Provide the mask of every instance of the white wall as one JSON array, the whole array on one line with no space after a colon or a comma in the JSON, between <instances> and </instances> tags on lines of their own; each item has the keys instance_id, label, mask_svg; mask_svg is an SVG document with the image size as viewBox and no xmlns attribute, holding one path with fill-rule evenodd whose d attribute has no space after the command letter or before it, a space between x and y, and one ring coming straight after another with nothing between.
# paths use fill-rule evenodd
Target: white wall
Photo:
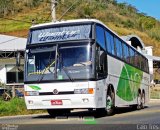
<instances>
[{"instance_id":1,"label":"white wall","mask_svg":"<svg viewBox=\"0 0 160 130\"><path fill-rule=\"evenodd\" d=\"M4 65L0 65L1 66L0 71L0 82L2 83L6 83L6 69Z\"/></svg>"},{"instance_id":2,"label":"white wall","mask_svg":"<svg viewBox=\"0 0 160 130\"><path fill-rule=\"evenodd\" d=\"M148 58L149 68L149 72L151 76L150 78L152 78L150 80L152 84L154 78L153 75L153 60L149 59Z\"/></svg>"},{"instance_id":3,"label":"white wall","mask_svg":"<svg viewBox=\"0 0 160 130\"><path fill-rule=\"evenodd\" d=\"M5 65L10 64L14 64L12 65L16 64L16 60L15 59L11 59L7 58L9 59L0 59L0 82L7 84L5 83L7 82L6 75L6 70Z\"/></svg>"},{"instance_id":4,"label":"white wall","mask_svg":"<svg viewBox=\"0 0 160 130\"><path fill-rule=\"evenodd\" d=\"M147 46L149 47L145 47L146 53L147 55L151 55L152 57L153 53L153 47L151 46Z\"/></svg>"},{"instance_id":5,"label":"white wall","mask_svg":"<svg viewBox=\"0 0 160 130\"><path fill-rule=\"evenodd\" d=\"M153 83L153 78L154 80L153 73L154 73L153 70L153 60L152 59L148 59L149 67L149 72L151 76L151 83ZM147 46L146 48L145 46L144 54L146 54L152 56L153 56L153 47L151 46Z\"/></svg>"}]
</instances>

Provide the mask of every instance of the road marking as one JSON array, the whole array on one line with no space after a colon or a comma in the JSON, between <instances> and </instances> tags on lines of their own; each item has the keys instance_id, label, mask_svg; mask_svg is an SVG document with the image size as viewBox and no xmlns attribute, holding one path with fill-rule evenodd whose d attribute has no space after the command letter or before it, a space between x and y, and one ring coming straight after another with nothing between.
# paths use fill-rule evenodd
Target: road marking
<instances>
[{"instance_id":1,"label":"road marking","mask_svg":"<svg viewBox=\"0 0 160 130\"><path fill-rule=\"evenodd\" d=\"M42 113L40 114L36 114L24 115L10 116L6 116L0 117L0 119L4 119L7 118L5 119L10 118L17 118L26 117L30 117L39 116L48 115L48 113Z\"/></svg>"}]
</instances>

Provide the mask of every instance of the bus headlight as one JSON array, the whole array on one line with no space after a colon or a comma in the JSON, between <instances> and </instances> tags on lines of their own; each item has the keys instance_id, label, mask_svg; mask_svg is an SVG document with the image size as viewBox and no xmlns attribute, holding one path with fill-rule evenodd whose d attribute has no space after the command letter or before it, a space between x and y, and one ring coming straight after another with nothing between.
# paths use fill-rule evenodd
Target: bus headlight
<instances>
[{"instance_id":1,"label":"bus headlight","mask_svg":"<svg viewBox=\"0 0 160 130\"><path fill-rule=\"evenodd\" d=\"M74 94L93 94L94 92L93 88L85 88L81 89L74 89Z\"/></svg>"},{"instance_id":2,"label":"bus headlight","mask_svg":"<svg viewBox=\"0 0 160 130\"><path fill-rule=\"evenodd\" d=\"M39 94L39 92L37 91L25 91L25 96L38 96Z\"/></svg>"}]
</instances>

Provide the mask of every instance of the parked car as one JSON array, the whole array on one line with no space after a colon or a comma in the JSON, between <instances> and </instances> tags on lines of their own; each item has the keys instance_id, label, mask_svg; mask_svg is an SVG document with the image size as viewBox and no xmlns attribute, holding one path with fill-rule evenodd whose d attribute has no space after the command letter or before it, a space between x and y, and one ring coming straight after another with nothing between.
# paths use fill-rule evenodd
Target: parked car
<instances>
[{"instance_id":1,"label":"parked car","mask_svg":"<svg viewBox=\"0 0 160 130\"><path fill-rule=\"evenodd\" d=\"M17 89L14 91L16 92L16 96L19 97L24 97L24 96L23 92L22 92Z\"/></svg>"}]
</instances>

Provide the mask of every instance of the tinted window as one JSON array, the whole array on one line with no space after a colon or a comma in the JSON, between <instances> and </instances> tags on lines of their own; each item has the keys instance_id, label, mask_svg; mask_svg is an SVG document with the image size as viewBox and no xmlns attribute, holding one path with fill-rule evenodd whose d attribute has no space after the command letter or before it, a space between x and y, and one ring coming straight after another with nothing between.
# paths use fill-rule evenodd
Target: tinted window
<instances>
[{"instance_id":1,"label":"tinted window","mask_svg":"<svg viewBox=\"0 0 160 130\"><path fill-rule=\"evenodd\" d=\"M136 52L135 55L135 65L139 68L141 68L141 55L140 54Z\"/></svg>"},{"instance_id":2,"label":"tinted window","mask_svg":"<svg viewBox=\"0 0 160 130\"><path fill-rule=\"evenodd\" d=\"M112 34L110 32L106 31L105 33L106 37L107 47L108 52L114 55L115 54L114 51L114 38Z\"/></svg>"},{"instance_id":3,"label":"tinted window","mask_svg":"<svg viewBox=\"0 0 160 130\"><path fill-rule=\"evenodd\" d=\"M116 46L116 51L117 55L119 58L123 58L122 49L122 45L121 41L117 38L115 38Z\"/></svg>"},{"instance_id":4,"label":"tinted window","mask_svg":"<svg viewBox=\"0 0 160 130\"><path fill-rule=\"evenodd\" d=\"M135 66L139 67L138 66L138 61L139 59L138 58L138 54L139 53L135 52Z\"/></svg>"},{"instance_id":5,"label":"tinted window","mask_svg":"<svg viewBox=\"0 0 160 130\"><path fill-rule=\"evenodd\" d=\"M141 56L141 68L144 72L145 70L145 58Z\"/></svg>"},{"instance_id":6,"label":"tinted window","mask_svg":"<svg viewBox=\"0 0 160 130\"><path fill-rule=\"evenodd\" d=\"M131 47L130 50L130 61L133 66L135 63L135 52Z\"/></svg>"},{"instance_id":7,"label":"tinted window","mask_svg":"<svg viewBox=\"0 0 160 130\"><path fill-rule=\"evenodd\" d=\"M123 47L124 53L124 57L125 61L129 63L130 60L129 57L130 59L129 54L129 49L127 45L126 44L122 44L125 45Z\"/></svg>"},{"instance_id":8,"label":"tinted window","mask_svg":"<svg viewBox=\"0 0 160 130\"><path fill-rule=\"evenodd\" d=\"M145 60L145 67L146 65L145 70L147 72L149 72L148 60L146 58Z\"/></svg>"},{"instance_id":9,"label":"tinted window","mask_svg":"<svg viewBox=\"0 0 160 130\"><path fill-rule=\"evenodd\" d=\"M96 66L97 74L97 78L99 78L99 79L105 76L106 76L107 72L107 63L106 54L104 50L100 47L97 45L96 50Z\"/></svg>"},{"instance_id":10,"label":"tinted window","mask_svg":"<svg viewBox=\"0 0 160 130\"><path fill-rule=\"evenodd\" d=\"M102 27L98 26L96 26L96 40L97 42L102 48L106 50L105 43L104 29Z\"/></svg>"}]
</instances>

